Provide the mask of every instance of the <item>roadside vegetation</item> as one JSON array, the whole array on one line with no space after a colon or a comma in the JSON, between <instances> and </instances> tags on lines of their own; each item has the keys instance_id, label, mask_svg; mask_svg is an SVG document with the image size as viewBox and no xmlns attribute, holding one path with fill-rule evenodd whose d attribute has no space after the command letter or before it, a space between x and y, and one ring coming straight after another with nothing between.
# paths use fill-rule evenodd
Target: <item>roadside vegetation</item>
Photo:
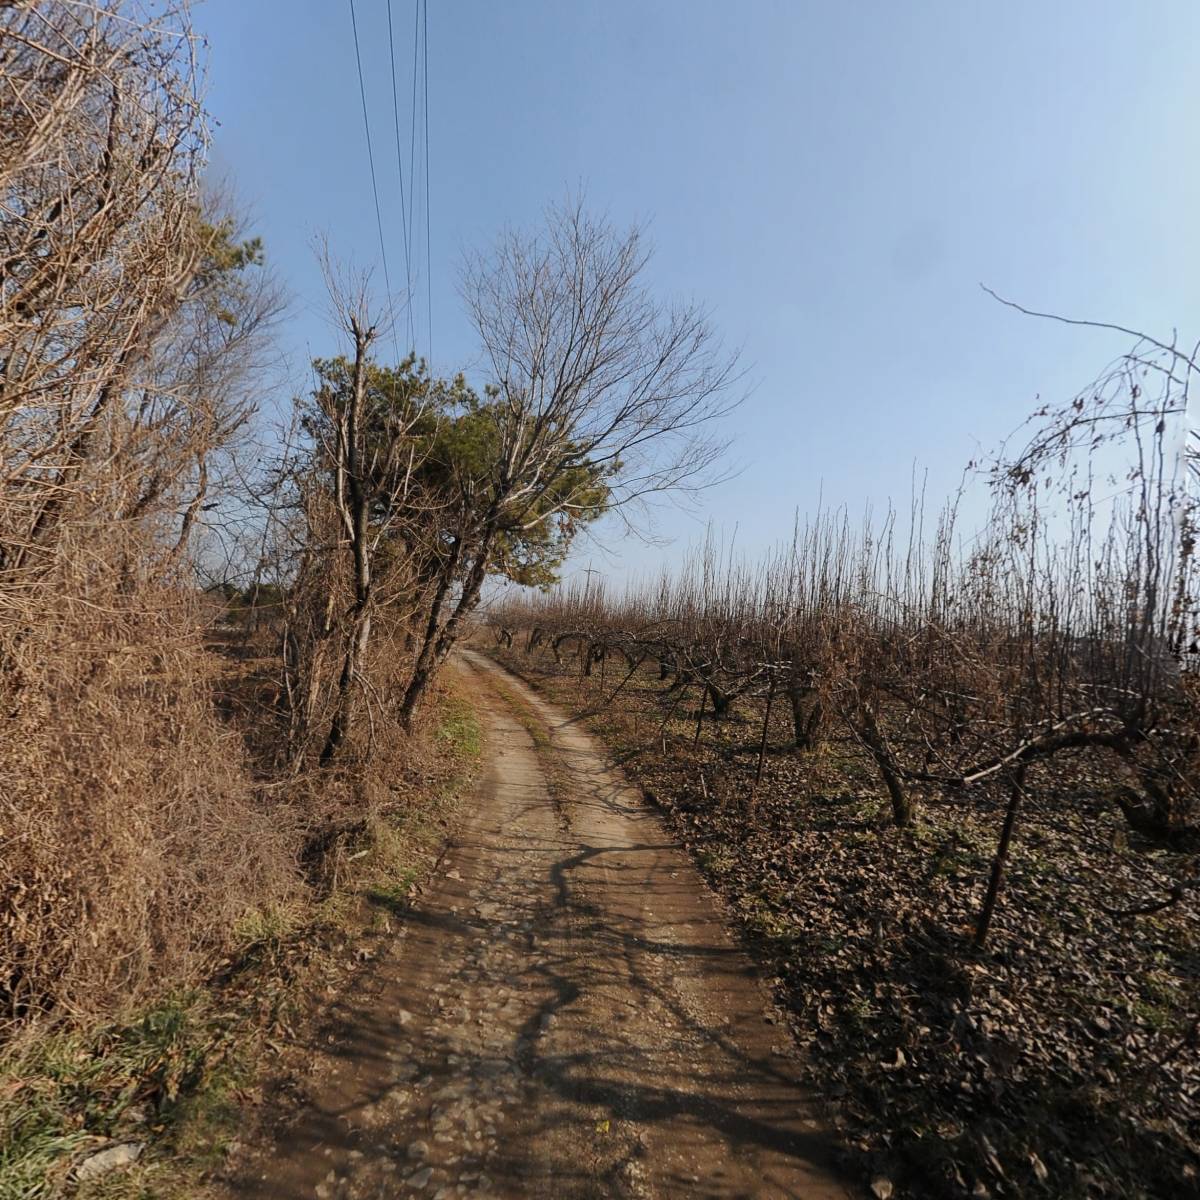
<instances>
[{"instance_id":1,"label":"roadside vegetation","mask_svg":"<svg viewBox=\"0 0 1200 1200\"><path fill-rule=\"evenodd\" d=\"M550 585L579 530L647 495L701 486L722 448L704 432L731 401L735 366L696 307L658 302L641 282L648 252L637 230L619 231L573 202L548 211L543 228L510 232L464 266L462 292L485 361L479 382L434 376L423 359L396 348L397 306L321 247L336 338L313 364L313 383L278 429L273 360L289 310L263 241L207 173L208 123L201 90L205 48L190 26L188 4L41 0L0 6L0 692L6 726L0 756L0 1196L167 1194L173 1154L194 1194L194 1167L219 1150L219 1114L252 1096L264 1052L288 1030L353 933L364 896L399 904L421 872L480 739L467 700L447 697L440 672L491 578Z\"/></svg>"},{"instance_id":2,"label":"roadside vegetation","mask_svg":"<svg viewBox=\"0 0 1200 1200\"><path fill-rule=\"evenodd\" d=\"M982 526L965 529L953 505L926 527L918 506L902 536L895 517L858 524L837 513L797 527L793 541L755 563L705 545L683 570L616 593L589 574L564 589L498 597L480 634L500 660L587 719L667 815L768 965L811 1069L877 1194L929 1196L1164 1197L1200 1194L1200 993L1197 886L1200 845L1200 696L1196 668L1195 443L1186 408L1193 361L1146 339L1064 407L1036 413L1019 444L980 469L992 506Z\"/></svg>"},{"instance_id":3,"label":"roadside vegetation","mask_svg":"<svg viewBox=\"0 0 1200 1200\"><path fill-rule=\"evenodd\" d=\"M0 1197L176 1197L180 1200L206 1194L207 1181L220 1173L227 1152L244 1140L260 1104L292 1067L284 1053L321 1021L328 998L354 986L392 931L389 914L403 913L442 849L461 800L469 793L481 751L481 733L472 707L452 684L440 687L424 739L380 763L394 785L390 804L373 807L369 827L341 847L335 882L316 898L268 911L251 911L230 931L227 952L195 979L142 1005L118 1007L106 1018L61 1020L13 1041L0 1056Z\"/></svg>"}]
</instances>

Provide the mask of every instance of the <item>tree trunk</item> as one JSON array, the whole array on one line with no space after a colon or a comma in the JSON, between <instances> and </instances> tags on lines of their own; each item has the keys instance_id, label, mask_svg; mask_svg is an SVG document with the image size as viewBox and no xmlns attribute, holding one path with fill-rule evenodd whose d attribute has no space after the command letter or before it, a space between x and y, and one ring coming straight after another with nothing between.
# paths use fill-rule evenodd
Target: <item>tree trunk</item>
<instances>
[{"instance_id":1,"label":"tree trunk","mask_svg":"<svg viewBox=\"0 0 1200 1200\"><path fill-rule=\"evenodd\" d=\"M368 647L372 623L371 610L371 564L369 534L369 500L363 474L360 451L360 433L366 386L365 379L366 355L373 334L352 320L355 348L351 398L343 421L339 422L339 458L344 464L344 487L339 487L343 521L348 530L354 577L355 596L348 639L338 683L335 713L319 759L320 766L328 765L350 732L354 714L355 684Z\"/></svg>"},{"instance_id":2,"label":"tree trunk","mask_svg":"<svg viewBox=\"0 0 1200 1200\"><path fill-rule=\"evenodd\" d=\"M751 802L755 799L760 784L765 762L768 741L771 712L775 693L775 678L772 673L769 685L762 727L758 757L754 781L751 791Z\"/></svg>"},{"instance_id":3,"label":"tree trunk","mask_svg":"<svg viewBox=\"0 0 1200 1200\"><path fill-rule=\"evenodd\" d=\"M902 827L910 825L913 815L913 807L904 789L898 770L879 729L874 712L865 704L860 711L861 731L863 738L875 761L889 794L895 825Z\"/></svg>"},{"instance_id":4,"label":"tree trunk","mask_svg":"<svg viewBox=\"0 0 1200 1200\"><path fill-rule=\"evenodd\" d=\"M338 684L338 700L331 726L319 758L319 764L324 767L336 754L352 727L355 692L354 687L369 640L371 625L371 613L364 610L344 656Z\"/></svg>"},{"instance_id":5,"label":"tree trunk","mask_svg":"<svg viewBox=\"0 0 1200 1200\"><path fill-rule=\"evenodd\" d=\"M714 683L706 680L706 692L712 701L713 719L717 720L726 715L730 709L732 702L732 698Z\"/></svg>"},{"instance_id":6,"label":"tree trunk","mask_svg":"<svg viewBox=\"0 0 1200 1200\"><path fill-rule=\"evenodd\" d=\"M456 539L451 548L450 555L442 568L442 573L430 607L420 648L410 681L401 704L400 713L401 721L407 729L411 726L412 715L424 691L433 668L433 661L440 624L441 612L462 555L462 542Z\"/></svg>"},{"instance_id":7,"label":"tree trunk","mask_svg":"<svg viewBox=\"0 0 1200 1200\"><path fill-rule=\"evenodd\" d=\"M823 718L823 710L819 699L814 688L796 683L789 683L787 690L792 717L794 736L794 744L797 750L806 751L814 749L817 742L817 734Z\"/></svg>"},{"instance_id":8,"label":"tree trunk","mask_svg":"<svg viewBox=\"0 0 1200 1200\"><path fill-rule=\"evenodd\" d=\"M1013 774L1009 801L1001 834L993 862L987 893L980 913L974 938L974 944L977 949L982 949L985 943L1001 886L1009 852L1019 806L1024 793L1025 767L1023 763Z\"/></svg>"},{"instance_id":9,"label":"tree trunk","mask_svg":"<svg viewBox=\"0 0 1200 1200\"><path fill-rule=\"evenodd\" d=\"M494 505L485 522L485 530L459 599L444 627L438 630L440 611L453 576L448 571L439 587L438 602L431 612L422 649L400 708L400 718L406 729L411 727L413 716L433 675L455 645L461 623L478 604L486 576L491 546L497 533L498 505ZM455 543L454 567L461 560L461 550Z\"/></svg>"}]
</instances>

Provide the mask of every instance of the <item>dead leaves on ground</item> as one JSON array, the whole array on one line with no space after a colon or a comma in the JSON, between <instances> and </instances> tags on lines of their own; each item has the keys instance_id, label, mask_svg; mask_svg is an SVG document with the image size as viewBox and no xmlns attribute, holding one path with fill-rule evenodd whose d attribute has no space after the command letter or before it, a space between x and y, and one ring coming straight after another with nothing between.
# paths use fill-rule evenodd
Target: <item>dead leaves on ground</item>
<instances>
[{"instance_id":1,"label":"dead leaves on ground","mask_svg":"<svg viewBox=\"0 0 1200 1200\"><path fill-rule=\"evenodd\" d=\"M1105 911L1151 903L1188 867L1180 856L1134 843L1118 811L1100 800L1106 781L1091 778L1085 757L1039 778L1021 823L987 951L973 952L971 938L1001 820L1003 797L978 791L958 798L925 797L921 821L909 831L892 828L878 784L851 749L835 744L815 755L771 754L752 800L753 765L721 751L746 736L738 723L706 724L695 747L695 717L671 722L663 739L657 688L647 679L591 721L666 816L749 935L788 1010L814 1085L834 1101L842 1134L875 1197L1172 1198L1200 1195L1200 1060L1194 1016L1200 1008L1200 944L1195 893L1168 911L1130 921ZM595 699L581 682L522 654L519 668L577 713Z\"/></svg>"}]
</instances>

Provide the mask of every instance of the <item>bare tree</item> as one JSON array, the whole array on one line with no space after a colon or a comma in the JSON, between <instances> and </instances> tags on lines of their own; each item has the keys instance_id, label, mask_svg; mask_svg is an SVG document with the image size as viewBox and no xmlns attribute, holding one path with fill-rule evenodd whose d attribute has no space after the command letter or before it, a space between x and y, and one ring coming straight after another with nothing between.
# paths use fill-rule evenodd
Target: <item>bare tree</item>
<instances>
[{"instance_id":1,"label":"bare tree","mask_svg":"<svg viewBox=\"0 0 1200 1200\"><path fill-rule=\"evenodd\" d=\"M337 324L350 346L346 357L316 361L317 385L310 399L299 402L301 438L293 438L270 490L271 520L277 575L287 583L284 686L292 702L292 760L299 762L309 746L319 745L319 764L331 763L352 733L362 695L379 695L367 662L376 625L384 618L389 627L385 654L389 662L401 660L397 648L419 602L420 586L414 579L428 509L419 484L420 470L429 448L427 414L438 386L410 359L395 369L379 366L371 352L389 317L373 314L366 277L349 278L337 272L324 248L320 256ZM323 730L315 745L309 740L317 722Z\"/></svg>"},{"instance_id":2,"label":"bare tree","mask_svg":"<svg viewBox=\"0 0 1200 1200\"><path fill-rule=\"evenodd\" d=\"M353 594L346 618L347 627L334 716L319 759L325 765L335 754L348 732L353 712L354 691L369 644L372 622L372 567L369 490L366 479L366 447L364 443L366 379L369 350L378 333L367 314L365 286L350 300L333 284L330 293L354 348L348 395L326 388L318 395L334 433L331 452L334 481L334 502L350 564Z\"/></svg>"},{"instance_id":3,"label":"bare tree","mask_svg":"<svg viewBox=\"0 0 1200 1200\"><path fill-rule=\"evenodd\" d=\"M501 539L556 521L569 533L575 520L596 505L595 488L599 477L607 488L604 509L628 517L634 504L654 495L686 493L705 485L725 445L713 434L713 421L730 407L736 359L722 350L702 310L690 304L666 304L651 297L644 280L649 253L637 228L623 234L576 205L550 210L544 230L534 234L508 232L492 252L469 260L460 287L490 367L494 450L487 474L462 481L465 500L454 523L438 531L445 543L412 675L401 706L405 721L410 721L431 677L455 643L465 618L474 610Z\"/></svg>"},{"instance_id":4,"label":"bare tree","mask_svg":"<svg viewBox=\"0 0 1200 1200\"><path fill-rule=\"evenodd\" d=\"M9 586L46 561L55 529L77 488L81 472L99 446L104 423L126 394L194 282L206 247L195 195L204 135L196 89L196 71L190 30L175 9L141 20L119 11L119 4L67 3L6 7L0 49L0 196L0 470L5 491L2 560Z\"/></svg>"}]
</instances>

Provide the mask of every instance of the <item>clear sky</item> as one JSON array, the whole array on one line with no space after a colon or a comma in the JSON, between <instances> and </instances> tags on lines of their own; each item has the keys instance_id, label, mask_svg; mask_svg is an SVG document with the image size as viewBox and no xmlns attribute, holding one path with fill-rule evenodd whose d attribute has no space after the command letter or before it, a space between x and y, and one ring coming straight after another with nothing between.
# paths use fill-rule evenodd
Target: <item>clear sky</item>
<instances>
[{"instance_id":1,"label":"clear sky","mask_svg":"<svg viewBox=\"0 0 1200 1200\"><path fill-rule=\"evenodd\" d=\"M729 423L739 475L705 495L697 515L660 514L666 548L614 542L613 573L640 571L678 557L709 520L748 550L788 534L794 512L825 504L906 503L915 466L937 498L956 485L963 463L1010 432L1039 400L1065 400L1126 346L1127 339L1032 320L1000 307L978 289L981 281L1031 307L1120 323L1163 337L1200 333L1199 3L1195 0L785 0L431 0L428 15L432 363L441 372L470 367L476 351L454 287L462 249L487 244L504 224L534 224L545 205L579 189L617 223L646 222L657 250L649 281L657 292L704 301L729 344L741 347L754 392ZM207 0L195 15L211 46L209 106L216 121L213 162L233 180L297 305L283 335L298 380L307 355L333 349L310 239L324 231L338 256L369 266L380 259L347 0ZM403 281L404 261L385 0L355 0L392 283ZM414 0L393 0L404 168L408 170ZM423 273L414 315L419 350L430 347Z\"/></svg>"}]
</instances>

